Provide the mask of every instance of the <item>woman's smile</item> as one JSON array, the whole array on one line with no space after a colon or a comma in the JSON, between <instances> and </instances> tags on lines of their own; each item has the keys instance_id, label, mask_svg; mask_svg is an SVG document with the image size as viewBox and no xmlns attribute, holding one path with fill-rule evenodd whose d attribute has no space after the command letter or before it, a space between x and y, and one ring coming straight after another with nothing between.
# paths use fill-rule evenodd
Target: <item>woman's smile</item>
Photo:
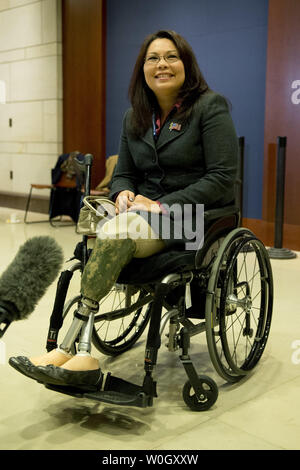
<instances>
[{"instance_id":1,"label":"woman's smile","mask_svg":"<svg viewBox=\"0 0 300 470\"><path fill-rule=\"evenodd\" d=\"M161 38L153 41L150 45L147 51L144 67L144 74L147 85L155 94L159 102L169 96L172 101L176 101L179 91L185 80L185 72L183 63L180 58L175 45L172 41L166 38Z\"/></svg>"},{"instance_id":2,"label":"woman's smile","mask_svg":"<svg viewBox=\"0 0 300 470\"><path fill-rule=\"evenodd\" d=\"M174 75L170 73L159 73L155 75L155 78L161 81L165 81L170 79L175 76Z\"/></svg>"}]
</instances>

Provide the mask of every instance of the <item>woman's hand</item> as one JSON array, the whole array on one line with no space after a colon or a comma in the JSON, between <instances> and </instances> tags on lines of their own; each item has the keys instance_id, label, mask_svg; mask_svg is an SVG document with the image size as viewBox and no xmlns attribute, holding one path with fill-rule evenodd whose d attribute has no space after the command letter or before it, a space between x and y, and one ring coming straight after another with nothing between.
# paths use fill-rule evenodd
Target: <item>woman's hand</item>
<instances>
[{"instance_id":1,"label":"woman's hand","mask_svg":"<svg viewBox=\"0 0 300 470\"><path fill-rule=\"evenodd\" d=\"M135 198L135 194L132 191L126 190L120 192L115 202L116 206L116 214L123 213L121 212L126 212L132 205Z\"/></svg>"},{"instance_id":2,"label":"woman's hand","mask_svg":"<svg viewBox=\"0 0 300 470\"><path fill-rule=\"evenodd\" d=\"M139 210L144 211L152 212L156 213L160 213L161 211L159 204L157 204L157 202L150 199L146 197L141 195L137 195L134 199L134 200L130 205L128 208L128 212Z\"/></svg>"}]
</instances>

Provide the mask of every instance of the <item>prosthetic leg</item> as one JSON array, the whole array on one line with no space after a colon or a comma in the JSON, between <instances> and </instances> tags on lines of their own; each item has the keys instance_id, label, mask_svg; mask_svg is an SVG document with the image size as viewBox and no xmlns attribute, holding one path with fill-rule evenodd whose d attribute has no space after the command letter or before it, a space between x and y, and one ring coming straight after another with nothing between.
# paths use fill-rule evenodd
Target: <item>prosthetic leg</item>
<instances>
[{"instance_id":1,"label":"prosthetic leg","mask_svg":"<svg viewBox=\"0 0 300 470\"><path fill-rule=\"evenodd\" d=\"M164 284L160 284L156 287L155 298L152 307L150 324L147 338L144 364L145 376L142 386L137 385L126 381L109 373L107 375L104 383L95 391L83 391L76 387L56 386L47 384L46 388L79 398L88 398L96 401L118 405L127 406L133 406L143 408L148 407L153 405L153 398L157 397L156 388L156 383L153 379L152 374L156 365L158 351L160 347L160 322L162 309L165 298L168 292L168 286ZM92 317L93 313L90 313L88 320L82 329L79 350L87 350L90 344L92 324ZM70 347L67 336L62 346L67 348ZM77 331L74 327L74 334L73 338L69 337L72 341Z\"/></svg>"},{"instance_id":2,"label":"prosthetic leg","mask_svg":"<svg viewBox=\"0 0 300 470\"><path fill-rule=\"evenodd\" d=\"M97 240L90 258L84 270L81 283L81 291L82 299L74 317L72 324L59 348L62 352L69 353L73 344L80 334L78 349L78 355L90 355L91 349L91 340L94 322L94 316L98 309L98 301L108 293L115 282L124 266L131 260L135 251L135 243L132 239L112 240ZM129 383L122 379L113 377L109 372L97 390L91 392L88 386L86 391L83 390L84 385L77 386L64 384L60 385L47 383L47 378L44 379L45 386L49 389L61 392L73 396L90 398L108 403L112 403L130 406L148 406L145 402L145 395L139 386ZM52 373L54 369L48 368L49 380L53 378ZM47 373L47 367L44 367L43 374Z\"/></svg>"},{"instance_id":3,"label":"prosthetic leg","mask_svg":"<svg viewBox=\"0 0 300 470\"><path fill-rule=\"evenodd\" d=\"M59 348L67 353L71 351L72 345L80 333L78 355L90 354L91 348L91 339L95 314L98 310L98 303L109 291L115 282L124 266L131 260L135 251L135 242L129 238L122 240L97 240L91 256L84 270L81 285L82 299L71 326ZM156 397L156 385L152 377L152 372L156 364L157 352L160 346L160 336L159 331L161 312L165 291L160 287L157 292L156 299L153 304L151 319L146 348L145 367L145 378L142 386L135 385L108 373L101 386L95 391L83 391L81 387L62 385L56 385L46 384L45 386L49 389L61 392L72 396L88 398L103 402L121 405L143 407L152 406L154 397Z\"/></svg>"},{"instance_id":4,"label":"prosthetic leg","mask_svg":"<svg viewBox=\"0 0 300 470\"><path fill-rule=\"evenodd\" d=\"M10 358L10 365L23 374L42 383L65 387L74 386L87 391L93 391L103 383L103 374L99 366L95 368L95 360L82 362L92 366L85 369L80 369L80 360L76 362L76 356L90 356L91 348L91 340L94 322L94 316L98 309L98 303L110 290L119 276L121 270L132 258L136 249L135 242L128 238L123 239L97 239L92 253L89 260L85 266L81 283L81 301L74 317L72 324L57 352L68 355L71 351L74 343L80 334L78 353L71 359L72 363L71 367L58 366L51 362L46 365L34 365L28 358L21 356Z\"/></svg>"},{"instance_id":5,"label":"prosthetic leg","mask_svg":"<svg viewBox=\"0 0 300 470\"><path fill-rule=\"evenodd\" d=\"M94 316L97 312L99 307L99 302L110 290L114 284L124 266L131 260L135 251L135 242L128 238L126 239L109 239L105 240L97 239L91 255L84 269L81 284L81 292L82 298L78 309L75 313L72 324L60 346L60 350L69 353L80 332L81 332L78 348L78 354L90 354L91 350L91 339L94 322Z\"/></svg>"}]
</instances>

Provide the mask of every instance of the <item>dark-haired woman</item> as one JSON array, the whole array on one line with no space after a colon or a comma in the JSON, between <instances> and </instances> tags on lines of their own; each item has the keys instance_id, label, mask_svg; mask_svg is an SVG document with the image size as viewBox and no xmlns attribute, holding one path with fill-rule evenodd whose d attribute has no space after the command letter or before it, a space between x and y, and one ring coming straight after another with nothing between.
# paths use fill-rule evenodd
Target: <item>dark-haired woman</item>
<instances>
[{"instance_id":1,"label":"dark-haired woman","mask_svg":"<svg viewBox=\"0 0 300 470\"><path fill-rule=\"evenodd\" d=\"M105 223L99 233L91 256L84 270L81 283L82 304L80 314L90 320L92 312L97 308L99 300L107 294L117 279L122 269L134 257L146 257L177 244L184 248L186 241L185 237L175 237L167 230L169 236L164 238L160 222L153 225L152 220L165 221L174 225L172 207L177 206L182 217L186 206L192 207L192 220L195 216L197 205L204 204L205 208L221 207L233 202L238 150L237 138L226 100L220 95L210 90L200 71L192 49L183 37L172 31L160 31L145 39L136 62L129 89L129 93L132 106L124 116L118 160L111 189L111 199L115 201L116 217ZM65 347L63 342L61 347L39 357L15 357L10 359L11 365L28 377L37 378L47 383L84 386L88 388L99 387L103 379L98 360L91 356L89 347L82 341L77 354L72 357L69 349ZM84 338L88 337L88 331L93 321L85 321L82 328Z\"/></svg>"}]
</instances>

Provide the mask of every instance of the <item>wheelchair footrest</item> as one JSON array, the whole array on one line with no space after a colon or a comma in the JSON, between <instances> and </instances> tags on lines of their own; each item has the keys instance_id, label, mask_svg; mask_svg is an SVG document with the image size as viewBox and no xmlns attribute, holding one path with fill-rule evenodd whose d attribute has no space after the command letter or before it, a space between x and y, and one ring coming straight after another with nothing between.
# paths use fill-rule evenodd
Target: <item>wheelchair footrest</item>
<instances>
[{"instance_id":1,"label":"wheelchair footrest","mask_svg":"<svg viewBox=\"0 0 300 470\"><path fill-rule=\"evenodd\" d=\"M65 386L45 384L45 388L55 391L78 398L86 398L102 402L124 406L132 406L144 408L153 405L153 397L146 394L142 387L131 383L117 377L115 377L108 373L105 384L104 390L87 391L73 386Z\"/></svg>"},{"instance_id":2,"label":"wheelchair footrest","mask_svg":"<svg viewBox=\"0 0 300 470\"><path fill-rule=\"evenodd\" d=\"M144 408L151 405L149 403L149 397L142 391L135 395L128 395L120 392L112 391L100 391L96 392L84 393L84 398L87 398L102 402L118 405L125 406L132 406Z\"/></svg>"}]
</instances>

